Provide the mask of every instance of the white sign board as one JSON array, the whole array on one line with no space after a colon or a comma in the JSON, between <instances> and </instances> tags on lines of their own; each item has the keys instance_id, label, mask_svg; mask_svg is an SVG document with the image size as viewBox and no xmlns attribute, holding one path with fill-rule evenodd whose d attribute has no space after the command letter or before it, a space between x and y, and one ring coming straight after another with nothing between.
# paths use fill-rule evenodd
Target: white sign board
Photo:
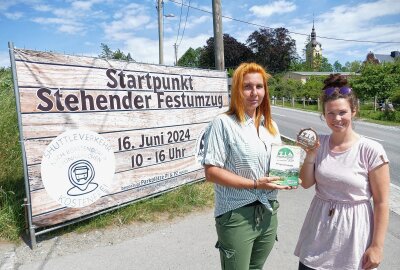
<instances>
[{"instance_id":1,"label":"white sign board","mask_svg":"<svg viewBox=\"0 0 400 270\"><path fill-rule=\"evenodd\" d=\"M153 65L25 50L14 49L21 122L20 130L22 134L27 163L29 191L31 200L32 224L37 228L51 226L166 191L181 185L200 180L205 176L199 161L199 155L202 151L202 134L209 121L227 110L228 101L226 72Z\"/></svg>"}]
</instances>

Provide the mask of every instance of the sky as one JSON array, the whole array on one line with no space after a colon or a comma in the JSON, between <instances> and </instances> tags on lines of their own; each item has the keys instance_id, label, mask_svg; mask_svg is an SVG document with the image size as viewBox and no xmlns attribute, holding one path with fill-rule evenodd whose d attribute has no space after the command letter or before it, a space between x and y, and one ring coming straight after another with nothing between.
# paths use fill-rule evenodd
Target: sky
<instances>
[{"instance_id":1,"label":"sky","mask_svg":"<svg viewBox=\"0 0 400 270\"><path fill-rule=\"evenodd\" d=\"M136 62L159 64L159 53L157 0L90 0L86 1L66 0L0 0L0 67L10 67L8 42L13 42L14 47L76 55L97 56L102 52L101 43L107 44L113 51L119 49L125 53L129 53ZM337 59L343 65L348 61L364 61L368 52L389 55L391 51L400 51L400 0L335 0L221 0L223 18L222 23L223 31L244 44L249 35L262 27L276 28L281 27L287 28L292 38L296 40L296 48L300 57L304 57L303 51L307 37L310 33L314 22L317 38L322 45L322 53L332 65ZM212 0L164 0L163 9L164 17L163 21L164 61L165 65L173 65L175 60L174 44L178 45L178 60L188 48L203 47L213 34Z\"/></svg>"}]
</instances>

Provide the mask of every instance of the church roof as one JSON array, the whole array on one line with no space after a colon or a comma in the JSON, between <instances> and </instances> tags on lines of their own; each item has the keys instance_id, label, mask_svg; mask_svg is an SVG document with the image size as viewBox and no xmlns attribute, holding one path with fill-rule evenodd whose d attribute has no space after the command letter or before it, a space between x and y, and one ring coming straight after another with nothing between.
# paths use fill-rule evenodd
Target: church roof
<instances>
[{"instance_id":1,"label":"church roof","mask_svg":"<svg viewBox=\"0 0 400 270\"><path fill-rule=\"evenodd\" d=\"M295 74L303 76L325 76L336 73L338 72L318 72L300 71L291 71L287 73L290 73ZM357 75L356 73L352 72L340 72L340 74L346 76Z\"/></svg>"},{"instance_id":2,"label":"church roof","mask_svg":"<svg viewBox=\"0 0 400 270\"><path fill-rule=\"evenodd\" d=\"M398 51L392 51L391 54L388 55L384 54L376 54L372 52L370 52L367 54L366 61L377 63L390 63L395 61L395 59L400 57L400 52Z\"/></svg>"}]
</instances>

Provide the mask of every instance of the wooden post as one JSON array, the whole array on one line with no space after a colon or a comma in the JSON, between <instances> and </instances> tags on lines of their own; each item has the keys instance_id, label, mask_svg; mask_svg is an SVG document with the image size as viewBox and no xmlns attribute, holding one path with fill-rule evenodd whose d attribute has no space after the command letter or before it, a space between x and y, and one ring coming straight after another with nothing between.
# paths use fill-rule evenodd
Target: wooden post
<instances>
[{"instance_id":1,"label":"wooden post","mask_svg":"<svg viewBox=\"0 0 400 270\"><path fill-rule=\"evenodd\" d=\"M157 8L158 14L158 23L159 41L159 63L160 65L164 64L163 57L163 11L163 2L162 0L158 0Z\"/></svg>"},{"instance_id":2,"label":"wooden post","mask_svg":"<svg viewBox=\"0 0 400 270\"><path fill-rule=\"evenodd\" d=\"M224 64L224 51L223 36L222 27L221 4L221 0L212 0L213 18L214 39L215 57L215 68L218 70L223 70L225 69Z\"/></svg>"}]
</instances>

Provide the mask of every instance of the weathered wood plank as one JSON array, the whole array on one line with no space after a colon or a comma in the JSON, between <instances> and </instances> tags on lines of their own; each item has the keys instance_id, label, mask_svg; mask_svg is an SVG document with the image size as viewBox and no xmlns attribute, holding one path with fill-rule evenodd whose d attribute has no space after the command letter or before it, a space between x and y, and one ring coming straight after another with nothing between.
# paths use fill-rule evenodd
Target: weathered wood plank
<instances>
[{"instance_id":1,"label":"weathered wood plank","mask_svg":"<svg viewBox=\"0 0 400 270\"><path fill-rule=\"evenodd\" d=\"M121 70L134 70L142 72L150 72L164 74L183 74L194 73L200 76L226 78L226 72L222 71L201 69L190 69L183 67L174 66L174 67L163 66L152 64L147 64L114 60L81 56L67 55L29 50L25 50L15 49L14 51L17 64L26 65L32 64L34 63L20 62L18 61L25 61L41 63L60 64L69 67L77 66L106 68L113 68ZM33 73L40 73L40 69Z\"/></svg>"},{"instance_id":2,"label":"weathered wood plank","mask_svg":"<svg viewBox=\"0 0 400 270\"><path fill-rule=\"evenodd\" d=\"M54 225L80 218L112 207L117 207L126 203L133 202L141 199L146 197L145 193L146 194L152 194L148 196L151 196L162 192L169 191L163 186L156 188L148 188L147 192L142 191L135 194L134 195L124 194L124 196L118 194L113 197L104 197L100 199L96 202L96 208L91 207L87 207L83 209L79 208L66 208L58 210L51 212L46 212L39 216L33 216L32 221L33 225L39 228L41 227L45 227ZM202 173L192 173L190 176L189 174L186 182L184 178L177 178L173 180L173 188L192 182L196 181L203 178ZM130 200L127 199L129 196Z\"/></svg>"},{"instance_id":3,"label":"weathered wood plank","mask_svg":"<svg viewBox=\"0 0 400 270\"><path fill-rule=\"evenodd\" d=\"M195 146L196 140L168 145L166 145L150 148L145 148L132 151L121 152L115 153L116 163L116 168L115 170L116 174L126 171L136 171L134 178L128 178L133 182L148 175L150 167L158 167L161 172L166 173L167 171L171 171L180 166L186 166L190 167L192 166L199 167L195 159ZM43 184L41 180L40 164L29 166L29 181L31 191L43 188ZM126 185L127 178L123 183L119 184L115 181L115 185ZM171 154L174 155L183 155L181 156L171 158ZM138 156L140 156L139 160L144 162L138 165ZM139 170L142 168L147 168L147 170ZM176 152L175 149L179 149Z\"/></svg>"},{"instance_id":4,"label":"weathered wood plank","mask_svg":"<svg viewBox=\"0 0 400 270\"><path fill-rule=\"evenodd\" d=\"M190 172L189 172L178 177L168 178L150 185L144 185L137 188L128 189L112 195L103 197L90 206L79 208L65 208L48 196L44 189L40 191L31 193L32 201L36 207L32 208L33 214L33 221L36 226L46 226L59 223L59 222L68 220L92 213L114 206L128 202L134 201L143 197L150 196L153 194L176 187L180 185L204 178L204 173L202 169Z\"/></svg>"},{"instance_id":5,"label":"weathered wood plank","mask_svg":"<svg viewBox=\"0 0 400 270\"><path fill-rule=\"evenodd\" d=\"M154 93L149 91L145 92L136 90L132 91L115 91L73 90L58 89L54 90L47 89L45 94L40 88L41 95L32 89L20 88L21 113L26 113L61 112L65 113L84 112L104 112L111 111L116 112L130 110L135 111L165 109L163 110L182 109L192 109L196 107L218 107L227 106L229 102L228 97L225 93L211 92L174 92Z\"/></svg>"},{"instance_id":6,"label":"weathered wood plank","mask_svg":"<svg viewBox=\"0 0 400 270\"><path fill-rule=\"evenodd\" d=\"M178 142L185 141L191 141L195 144L204 129L207 125L207 123L189 123L191 124L180 125L176 125L164 127L138 128L134 127L137 130L125 131L115 131L111 133L100 134L111 143L112 149L116 154L119 152L125 151L133 153L144 147L149 147L145 145L141 146L144 141L152 139L155 145L160 141L162 145L171 144L175 142L174 137L178 134ZM25 148L27 155L27 166L40 163L42 159L42 156L47 146L55 137L50 137L48 138L27 140L25 143ZM185 136L187 135L191 136L188 138ZM125 149L125 147L129 148L131 149ZM118 155L116 157L118 160Z\"/></svg>"},{"instance_id":7,"label":"weathered wood plank","mask_svg":"<svg viewBox=\"0 0 400 270\"><path fill-rule=\"evenodd\" d=\"M199 108L187 110L158 110L136 111L134 112L130 111L114 113L96 113L92 112L88 113L55 114L23 114L22 117L24 139L48 137L54 137L69 129L88 129L101 134L107 132L121 131L144 127L155 127L169 125L188 125L192 123L204 123L209 122L212 118L221 113L225 112L228 108L224 107L222 108Z\"/></svg>"}]
</instances>

